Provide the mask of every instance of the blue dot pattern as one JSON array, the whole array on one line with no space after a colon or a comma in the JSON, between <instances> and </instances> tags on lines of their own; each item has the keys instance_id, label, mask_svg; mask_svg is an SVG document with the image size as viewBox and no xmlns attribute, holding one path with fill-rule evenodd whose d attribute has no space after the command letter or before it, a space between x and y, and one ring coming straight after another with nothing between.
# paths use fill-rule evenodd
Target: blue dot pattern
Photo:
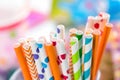
<instances>
[{"instance_id":1,"label":"blue dot pattern","mask_svg":"<svg viewBox=\"0 0 120 80\"><path fill-rule=\"evenodd\" d=\"M34 59L38 59L39 57L39 55L35 54L33 54Z\"/></svg>"},{"instance_id":2,"label":"blue dot pattern","mask_svg":"<svg viewBox=\"0 0 120 80\"><path fill-rule=\"evenodd\" d=\"M43 74L39 74L39 78L42 79L44 79L44 75Z\"/></svg>"},{"instance_id":3,"label":"blue dot pattern","mask_svg":"<svg viewBox=\"0 0 120 80\"><path fill-rule=\"evenodd\" d=\"M44 62L41 62L42 67L43 67L41 71L42 73L43 74L39 74L39 77L40 79L44 79L45 75L44 77L45 70L48 66L47 63L49 62L49 58L47 56L44 60ZM38 53L40 52L40 48L44 47L43 46L43 45L39 43L40 44L36 43L37 47L38 46L36 50L37 54ZM35 58L38 59L40 57L36 54L35 53ZM54 77L53 76L48 79L50 80L54 80ZM60 32L60 30L57 31Z\"/></svg>"},{"instance_id":4,"label":"blue dot pattern","mask_svg":"<svg viewBox=\"0 0 120 80\"><path fill-rule=\"evenodd\" d=\"M54 77L52 77L48 80L54 80Z\"/></svg>"},{"instance_id":5,"label":"blue dot pattern","mask_svg":"<svg viewBox=\"0 0 120 80\"><path fill-rule=\"evenodd\" d=\"M44 61L47 63L49 62L49 58L47 56Z\"/></svg>"},{"instance_id":6,"label":"blue dot pattern","mask_svg":"<svg viewBox=\"0 0 120 80\"><path fill-rule=\"evenodd\" d=\"M60 29L57 28L57 33L60 33Z\"/></svg>"},{"instance_id":7,"label":"blue dot pattern","mask_svg":"<svg viewBox=\"0 0 120 80\"><path fill-rule=\"evenodd\" d=\"M47 68L47 65L46 64L42 62L43 63L41 63L43 68Z\"/></svg>"},{"instance_id":8,"label":"blue dot pattern","mask_svg":"<svg viewBox=\"0 0 120 80\"><path fill-rule=\"evenodd\" d=\"M42 48L44 46L41 44L37 44L39 43L35 44L39 47L37 48Z\"/></svg>"},{"instance_id":9,"label":"blue dot pattern","mask_svg":"<svg viewBox=\"0 0 120 80\"><path fill-rule=\"evenodd\" d=\"M43 67L41 72L44 73L45 73L45 69Z\"/></svg>"},{"instance_id":10,"label":"blue dot pattern","mask_svg":"<svg viewBox=\"0 0 120 80\"><path fill-rule=\"evenodd\" d=\"M38 53L40 52L38 47L36 50L37 54Z\"/></svg>"}]
</instances>

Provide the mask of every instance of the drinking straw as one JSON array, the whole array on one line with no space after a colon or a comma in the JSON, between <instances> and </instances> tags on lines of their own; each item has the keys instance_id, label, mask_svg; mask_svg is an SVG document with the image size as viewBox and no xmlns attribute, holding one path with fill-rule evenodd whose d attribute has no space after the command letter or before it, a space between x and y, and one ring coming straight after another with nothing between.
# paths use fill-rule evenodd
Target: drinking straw
<instances>
[{"instance_id":1,"label":"drinking straw","mask_svg":"<svg viewBox=\"0 0 120 80\"><path fill-rule=\"evenodd\" d=\"M85 37L85 41L84 54L84 67L83 80L90 80L90 78L91 72L90 74L91 69L91 65L92 55L92 49L93 39L93 35L91 34L86 34Z\"/></svg>"},{"instance_id":2,"label":"drinking straw","mask_svg":"<svg viewBox=\"0 0 120 80\"><path fill-rule=\"evenodd\" d=\"M81 73L80 62L79 49L78 39L75 37L71 37L70 39L70 43L72 56L73 70L74 74L73 72L74 76L74 80L80 80L82 78L80 77Z\"/></svg>"},{"instance_id":3,"label":"drinking straw","mask_svg":"<svg viewBox=\"0 0 120 80\"><path fill-rule=\"evenodd\" d=\"M108 24L110 17L110 15L104 12L100 12L97 17L100 19L99 22L101 26L100 29L102 32L104 30L104 26L105 26L107 22Z\"/></svg>"},{"instance_id":4,"label":"drinking straw","mask_svg":"<svg viewBox=\"0 0 120 80\"><path fill-rule=\"evenodd\" d=\"M58 63L57 62L57 55L55 47L51 44L53 43L46 43L45 45L45 49L50 62L50 67L52 71L53 77L54 75L54 80L61 80L61 74Z\"/></svg>"},{"instance_id":5,"label":"drinking straw","mask_svg":"<svg viewBox=\"0 0 120 80\"><path fill-rule=\"evenodd\" d=\"M30 72L32 79L33 80L38 80L39 79L38 74L35 63L34 62L33 56L32 53L31 48L29 44L30 43L24 43L22 47L23 52L25 57L27 61L28 68Z\"/></svg>"},{"instance_id":6,"label":"drinking straw","mask_svg":"<svg viewBox=\"0 0 120 80\"><path fill-rule=\"evenodd\" d=\"M99 42L96 54L97 54L96 59L94 63L95 67L93 68L93 72L92 75L93 73L92 80L95 80L96 76L96 74L98 70L100 64L101 58L103 54L107 41L108 38L113 25L109 23L105 25L104 30Z\"/></svg>"},{"instance_id":7,"label":"drinking straw","mask_svg":"<svg viewBox=\"0 0 120 80\"><path fill-rule=\"evenodd\" d=\"M83 41L83 32L79 30L78 30L76 34L76 36L78 40L78 45L79 51L80 63L80 72L81 80L82 80L82 53Z\"/></svg>"},{"instance_id":8,"label":"drinking straw","mask_svg":"<svg viewBox=\"0 0 120 80\"><path fill-rule=\"evenodd\" d=\"M39 78L41 80L45 80L44 71L42 68L40 57L39 52L40 52L38 48L35 40L31 39L29 41L31 46L32 52L32 53L34 57L35 64L38 72Z\"/></svg>"},{"instance_id":9,"label":"drinking straw","mask_svg":"<svg viewBox=\"0 0 120 80\"><path fill-rule=\"evenodd\" d=\"M100 12L98 16L94 17L93 16L89 16L88 19L86 26L85 32L86 34L86 30L90 28L92 28L93 30L97 30L96 29L101 31L102 33L105 25L105 24L109 22L110 15L106 13L102 12Z\"/></svg>"},{"instance_id":10,"label":"drinking straw","mask_svg":"<svg viewBox=\"0 0 120 80\"><path fill-rule=\"evenodd\" d=\"M70 49L68 50L70 51L69 54L69 59L68 57L69 61L69 72L71 76L71 79L74 80L73 67L72 59L72 55L71 46L69 44ZM71 36L76 36L77 30L75 28L71 28L69 31L69 38L73 37ZM69 40L69 42L70 42L70 41Z\"/></svg>"},{"instance_id":11,"label":"drinking straw","mask_svg":"<svg viewBox=\"0 0 120 80\"><path fill-rule=\"evenodd\" d=\"M92 30L93 22L94 24L94 18L96 17L90 16L89 16L87 21L85 29L85 33L86 33Z\"/></svg>"},{"instance_id":12,"label":"drinking straw","mask_svg":"<svg viewBox=\"0 0 120 80\"><path fill-rule=\"evenodd\" d=\"M59 39L63 39L64 41L65 37L65 29L64 25L58 25L57 28L57 38Z\"/></svg>"},{"instance_id":13,"label":"drinking straw","mask_svg":"<svg viewBox=\"0 0 120 80\"><path fill-rule=\"evenodd\" d=\"M65 48L65 44L63 40L62 39L58 39L60 40L57 40L56 49L58 57L58 63L60 67L62 74L62 80L71 80L70 74L68 73L69 69L68 60L67 53Z\"/></svg>"},{"instance_id":14,"label":"drinking straw","mask_svg":"<svg viewBox=\"0 0 120 80\"><path fill-rule=\"evenodd\" d=\"M54 79L51 72L49 63L49 59L46 54L44 46L44 39L43 38L39 39L39 41L37 41L37 47L39 48L40 54L39 52L40 56L39 56L41 61L42 67L43 70L44 68L45 79L48 80L54 80Z\"/></svg>"},{"instance_id":15,"label":"drinking straw","mask_svg":"<svg viewBox=\"0 0 120 80\"><path fill-rule=\"evenodd\" d=\"M30 73L28 69L27 63L22 50L22 45L20 43L16 43L14 47L15 52L20 65L22 73L23 74L24 80L32 80Z\"/></svg>"},{"instance_id":16,"label":"drinking straw","mask_svg":"<svg viewBox=\"0 0 120 80\"><path fill-rule=\"evenodd\" d=\"M101 12L97 15L103 18L105 23L108 23L110 18L110 15L109 14L104 12Z\"/></svg>"},{"instance_id":17,"label":"drinking straw","mask_svg":"<svg viewBox=\"0 0 120 80\"><path fill-rule=\"evenodd\" d=\"M94 63L96 59L97 53L96 55L97 48L99 43L100 35L101 34L99 30L94 30L93 33L93 46L92 50L93 48L92 57L92 62L91 75L91 80L92 78L92 73L94 72L92 72L95 66Z\"/></svg>"}]
</instances>

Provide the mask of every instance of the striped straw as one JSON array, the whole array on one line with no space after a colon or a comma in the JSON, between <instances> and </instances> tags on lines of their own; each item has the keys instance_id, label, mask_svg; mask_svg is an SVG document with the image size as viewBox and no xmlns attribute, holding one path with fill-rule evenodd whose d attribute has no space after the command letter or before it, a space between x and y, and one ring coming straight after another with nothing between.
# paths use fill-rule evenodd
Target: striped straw
<instances>
[{"instance_id":1,"label":"striped straw","mask_svg":"<svg viewBox=\"0 0 120 80\"><path fill-rule=\"evenodd\" d=\"M63 39L64 41L65 37L65 29L64 25L58 25L57 28L57 38L59 39Z\"/></svg>"},{"instance_id":2,"label":"striped straw","mask_svg":"<svg viewBox=\"0 0 120 80\"><path fill-rule=\"evenodd\" d=\"M71 37L70 39L70 43L72 56L73 69L74 75L74 80L80 80L81 69L80 71L81 68L80 67L80 62L79 49L78 39L75 37Z\"/></svg>"},{"instance_id":3,"label":"striped straw","mask_svg":"<svg viewBox=\"0 0 120 80\"><path fill-rule=\"evenodd\" d=\"M49 63L49 59L46 54L44 46L44 39L40 38L42 39L39 39L38 43L37 41L37 47L39 48L40 54L39 52L40 56L39 56L41 61L42 69L44 69L45 79L48 80L54 80L54 79L51 72Z\"/></svg>"},{"instance_id":4,"label":"striped straw","mask_svg":"<svg viewBox=\"0 0 120 80\"><path fill-rule=\"evenodd\" d=\"M92 34L86 34L85 37L85 41L84 54L84 67L83 80L90 80L90 75L91 67L92 53L92 46L93 38Z\"/></svg>"},{"instance_id":5,"label":"striped straw","mask_svg":"<svg viewBox=\"0 0 120 80\"><path fill-rule=\"evenodd\" d=\"M78 30L76 34L77 40L78 38L78 46L79 50L80 62L80 74L81 80L82 80L82 52L83 40L83 32L79 30Z\"/></svg>"},{"instance_id":6,"label":"striped straw","mask_svg":"<svg viewBox=\"0 0 120 80\"><path fill-rule=\"evenodd\" d=\"M27 63L31 76L33 80L38 80L39 79L37 71L36 66L34 62L34 60L32 54L31 48L29 44L28 43L24 43L22 47L23 52L25 57L27 61Z\"/></svg>"},{"instance_id":7,"label":"striped straw","mask_svg":"<svg viewBox=\"0 0 120 80\"><path fill-rule=\"evenodd\" d=\"M74 80L73 69L72 56L71 46L69 45L70 48L69 49L70 53L69 51L69 59L68 57L69 61L69 72L71 76L71 79ZM74 28L73 28L69 30L69 36L71 39L71 37L76 35L77 30ZM70 41L69 40L69 42L70 42Z\"/></svg>"},{"instance_id":8,"label":"striped straw","mask_svg":"<svg viewBox=\"0 0 120 80\"><path fill-rule=\"evenodd\" d=\"M30 43L32 51L34 58L36 67L38 72L39 78L41 80L45 80L44 73L44 69L42 69L42 67L39 53L40 53L39 49L37 48L36 41L34 40L30 40Z\"/></svg>"},{"instance_id":9,"label":"striped straw","mask_svg":"<svg viewBox=\"0 0 120 80\"><path fill-rule=\"evenodd\" d=\"M60 67L62 74L61 76L63 80L71 80L71 79L70 75L68 71L69 71L68 59L65 47L65 44L63 40L62 39L58 39L60 40L57 40L56 44L56 48L58 56L58 63Z\"/></svg>"}]
</instances>

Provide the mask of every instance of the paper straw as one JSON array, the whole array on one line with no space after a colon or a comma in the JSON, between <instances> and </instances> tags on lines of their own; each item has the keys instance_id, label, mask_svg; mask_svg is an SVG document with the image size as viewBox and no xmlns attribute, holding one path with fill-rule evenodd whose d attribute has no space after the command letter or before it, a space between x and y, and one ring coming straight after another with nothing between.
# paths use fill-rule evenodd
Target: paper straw
<instances>
[{"instance_id":1,"label":"paper straw","mask_svg":"<svg viewBox=\"0 0 120 80\"><path fill-rule=\"evenodd\" d=\"M85 37L85 41L84 54L84 67L83 80L90 80L90 75L91 73L90 74L91 69L91 65L92 55L92 46L93 42L92 44L93 40L93 36L90 34L86 34Z\"/></svg>"},{"instance_id":2,"label":"paper straw","mask_svg":"<svg viewBox=\"0 0 120 80\"><path fill-rule=\"evenodd\" d=\"M57 28L57 38L59 39L63 39L64 41L65 37L65 29L64 25L58 25Z\"/></svg>"},{"instance_id":3,"label":"paper straw","mask_svg":"<svg viewBox=\"0 0 120 80\"><path fill-rule=\"evenodd\" d=\"M108 24L110 17L110 15L109 14L104 12L101 12L97 15L103 18L106 24L107 22Z\"/></svg>"},{"instance_id":4,"label":"paper straw","mask_svg":"<svg viewBox=\"0 0 120 80\"><path fill-rule=\"evenodd\" d=\"M90 28L92 28L94 30L100 30L102 32L104 28L105 24L109 22L110 15L106 13L102 12L100 13L99 14L99 15L95 17L91 16L88 17L88 21L86 25L85 34L86 32L86 30Z\"/></svg>"},{"instance_id":5,"label":"paper straw","mask_svg":"<svg viewBox=\"0 0 120 80\"><path fill-rule=\"evenodd\" d=\"M100 64L101 58L103 54L103 52L105 48L107 41L108 38L112 27L113 25L109 23L108 25L107 23L104 29L103 33L100 39L100 42L99 42L96 54L98 55L96 57L97 61L96 59L94 63L95 67L94 66L93 71L92 75L93 73L92 80L95 80L98 69Z\"/></svg>"},{"instance_id":6,"label":"paper straw","mask_svg":"<svg viewBox=\"0 0 120 80\"><path fill-rule=\"evenodd\" d=\"M29 44L28 43L24 43L23 47L22 48L25 58L26 58L28 67L32 78L32 80L38 80L39 79L37 71L36 66L34 62L34 60L32 54L31 48Z\"/></svg>"},{"instance_id":7,"label":"paper straw","mask_svg":"<svg viewBox=\"0 0 120 80\"><path fill-rule=\"evenodd\" d=\"M29 70L27 64L26 60L22 51L22 45L20 43L16 43L18 44L15 44L14 48L17 58L19 62L20 66L24 79L25 80L32 80Z\"/></svg>"},{"instance_id":8,"label":"paper straw","mask_svg":"<svg viewBox=\"0 0 120 80\"><path fill-rule=\"evenodd\" d=\"M74 80L80 80L82 78L80 77L81 73L80 62L79 49L78 39L75 37L71 37L70 39L70 43L72 56L73 69L74 75Z\"/></svg>"},{"instance_id":9,"label":"paper straw","mask_svg":"<svg viewBox=\"0 0 120 80\"><path fill-rule=\"evenodd\" d=\"M100 12L98 16L100 18L100 22L99 20L101 26L100 29L102 32L104 30L104 26L105 26L107 22L108 24L110 17L110 15L104 12Z\"/></svg>"},{"instance_id":10,"label":"paper straw","mask_svg":"<svg viewBox=\"0 0 120 80\"><path fill-rule=\"evenodd\" d=\"M53 43L46 43L45 46L46 52L48 57L50 61L50 67L52 71L53 77L54 75L54 80L61 80L61 74L58 63L57 62L57 55L55 47L51 44Z\"/></svg>"},{"instance_id":11,"label":"paper straw","mask_svg":"<svg viewBox=\"0 0 120 80\"><path fill-rule=\"evenodd\" d=\"M68 57L69 61L69 72L71 76L71 79L74 80L73 67L72 59L72 55L71 46L69 44L70 49L68 50L70 51L69 54L69 59ZM73 28L69 30L69 39L74 36L75 38L77 31L77 29ZM70 41L69 40L69 42L70 42Z\"/></svg>"},{"instance_id":12,"label":"paper straw","mask_svg":"<svg viewBox=\"0 0 120 80\"><path fill-rule=\"evenodd\" d=\"M94 21L95 17L91 16L89 16L87 21L85 29L85 33L86 33L92 29L93 27L92 28Z\"/></svg>"},{"instance_id":13,"label":"paper straw","mask_svg":"<svg viewBox=\"0 0 120 80\"><path fill-rule=\"evenodd\" d=\"M42 70L43 68L45 72L44 71L45 77L45 79L48 80L54 80L54 79L51 72L49 63L49 59L46 54L44 46L44 39L41 38L41 40L40 38L38 42L37 40L37 47L39 48L40 54L39 52L40 56L39 55L41 62L42 66Z\"/></svg>"},{"instance_id":14,"label":"paper straw","mask_svg":"<svg viewBox=\"0 0 120 80\"><path fill-rule=\"evenodd\" d=\"M78 40L78 45L79 51L80 63L80 72L81 70L80 74L81 80L82 80L82 53L83 41L83 32L79 30L78 30L76 34L76 36Z\"/></svg>"},{"instance_id":15,"label":"paper straw","mask_svg":"<svg viewBox=\"0 0 120 80\"><path fill-rule=\"evenodd\" d=\"M93 46L92 50L93 48L92 57L92 63L91 74L91 78L92 80L92 75L94 67L95 67L94 63L97 58L96 55L97 57L96 51L97 53L97 48L99 43L100 35L101 34L99 30L94 30L93 33Z\"/></svg>"},{"instance_id":16,"label":"paper straw","mask_svg":"<svg viewBox=\"0 0 120 80\"><path fill-rule=\"evenodd\" d=\"M44 71L42 68L40 57L40 53L39 55L40 52L37 46L36 41L31 39L30 42L31 47L34 58L35 63L39 77L40 80L45 80Z\"/></svg>"},{"instance_id":17,"label":"paper straw","mask_svg":"<svg viewBox=\"0 0 120 80\"><path fill-rule=\"evenodd\" d=\"M71 79L70 75L68 71L69 71L68 59L67 54L65 47L65 44L63 40L62 39L58 39L60 40L57 40L56 47L56 49L58 57L58 63L60 67L62 73L61 77L62 75L62 80L71 80Z\"/></svg>"}]
</instances>

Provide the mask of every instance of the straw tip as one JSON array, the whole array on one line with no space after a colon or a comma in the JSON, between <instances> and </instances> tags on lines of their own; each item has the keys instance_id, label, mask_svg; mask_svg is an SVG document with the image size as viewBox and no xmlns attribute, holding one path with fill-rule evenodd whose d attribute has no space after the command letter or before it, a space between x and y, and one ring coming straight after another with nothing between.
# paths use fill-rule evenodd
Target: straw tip
<instances>
[{"instance_id":1,"label":"straw tip","mask_svg":"<svg viewBox=\"0 0 120 80\"><path fill-rule=\"evenodd\" d=\"M14 48L19 48L17 47L21 46L21 43L17 42L19 43L16 43L14 44Z\"/></svg>"},{"instance_id":2,"label":"straw tip","mask_svg":"<svg viewBox=\"0 0 120 80\"><path fill-rule=\"evenodd\" d=\"M85 34L85 37L88 38L92 38L94 36L91 34Z\"/></svg>"},{"instance_id":3,"label":"straw tip","mask_svg":"<svg viewBox=\"0 0 120 80\"><path fill-rule=\"evenodd\" d=\"M47 46L51 46L52 44L52 42L46 42L45 45Z\"/></svg>"},{"instance_id":4,"label":"straw tip","mask_svg":"<svg viewBox=\"0 0 120 80\"><path fill-rule=\"evenodd\" d=\"M61 24L60 24L56 27L59 28L64 28L65 26Z\"/></svg>"},{"instance_id":5,"label":"straw tip","mask_svg":"<svg viewBox=\"0 0 120 80\"><path fill-rule=\"evenodd\" d=\"M28 50L30 48L30 44L28 43L24 43L22 47L26 50Z\"/></svg>"},{"instance_id":6,"label":"straw tip","mask_svg":"<svg viewBox=\"0 0 120 80\"><path fill-rule=\"evenodd\" d=\"M79 30L78 29L77 34L83 34L83 31Z\"/></svg>"},{"instance_id":7,"label":"straw tip","mask_svg":"<svg viewBox=\"0 0 120 80\"><path fill-rule=\"evenodd\" d=\"M106 26L112 28L113 26L114 25L110 23L106 23Z\"/></svg>"},{"instance_id":8,"label":"straw tip","mask_svg":"<svg viewBox=\"0 0 120 80\"><path fill-rule=\"evenodd\" d=\"M18 41L18 42L23 43L25 42L25 39L24 38L20 38Z\"/></svg>"},{"instance_id":9,"label":"straw tip","mask_svg":"<svg viewBox=\"0 0 120 80\"><path fill-rule=\"evenodd\" d=\"M99 30L95 30L97 29L93 30L93 34L98 35L102 34L101 33L101 31Z\"/></svg>"},{"instance_id":10,"label":"straw tip","mask_svg":"<svg viewBox=\"0 0 120 80\"><path fill-rule=\"evenodd\" d=\"M88 19L94 19L94 16L88 16Z\"/></svg>"}]
</instances>

